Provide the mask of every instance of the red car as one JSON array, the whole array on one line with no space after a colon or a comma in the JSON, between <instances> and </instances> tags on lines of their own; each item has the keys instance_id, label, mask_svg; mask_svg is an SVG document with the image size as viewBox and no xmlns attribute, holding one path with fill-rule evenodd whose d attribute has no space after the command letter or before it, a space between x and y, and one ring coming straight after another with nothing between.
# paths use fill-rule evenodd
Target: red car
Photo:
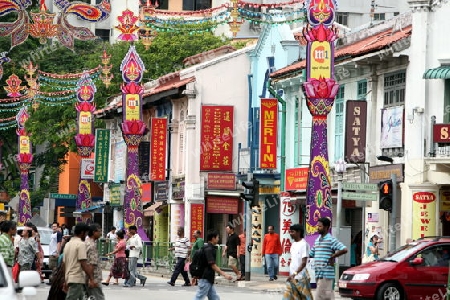
<instances>
[{"instance_id":1,"label":"red car","mask_svg":"<svg viewBox=\"0 0 450 300\"><path fill-rule=\"evenodd\" d=\"M446 300L446 291L449 273L450 251L450 237L433 237L431 238L424 238L403 246L377 261L350 268L343 273L339 281L339 293L341 297L346 297L356 299L377 299L402 300L406 299L411 300L415 299L420 300Z\"/></svg>"}]
</instances>

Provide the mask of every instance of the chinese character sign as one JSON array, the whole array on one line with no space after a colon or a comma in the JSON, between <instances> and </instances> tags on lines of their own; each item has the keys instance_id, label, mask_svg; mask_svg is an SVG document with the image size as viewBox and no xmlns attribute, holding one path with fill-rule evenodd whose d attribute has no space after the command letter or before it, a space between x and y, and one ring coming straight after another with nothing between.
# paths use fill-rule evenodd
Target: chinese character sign
<instances>
[{"instance_id":1,"label":"chinese character sign","mask_svg":"<svg viewBox=\"0 0 450 300\"><path fill-rule=\"evenodd\" d=\"M204 224L204 205L202 204L191 204L191 227L190 225L191 231L191 237L190 235L191 240L195 240L193 234L196 230L200 230L201 231L201 235L204 236L204 232L203 228Z\"/></svg>"},{"instance_id":2,"label":"chinese character sign","mask_svg":"<svg viewBox=\"0 0 450 300\"><path fill-rule=\"evenodd\" d=\"M413 207L412 238L415 239L422 238L426 236L436 236L436 218L437 198L435 193L431 192L414 192L413 195Z\"/></svg>"},{"instance_id":3,"label":"chinese character sign","mask_svg":"<svg viewBox=\"0 0 450 300\"><path fill-rule=\"evenodd\" d=\"M200 171L232 171L233 147L233 128L234 124L233 117L234 106L202 106L202 113L200 159Z\"/></svg>"},{"instance_id":4,"label":"chinese character sign","mask_svg":"<svg viewBox=\"0 0 450 300\"><path fill-rule=\"evenodd\" d=\"M150 180L160 181L161 180L165 180L166 176L166 163L167 141L167 118L151 118L151 141L150 164L150 171L151 173Z\"/></svg>"},{"instance_id":5,"label":"chinese character sign","mask_svg":"<svg viewBox=\"0 0 450 300\"><path fill-rule=\"evenodd\" d=\"M260 168L265 169L277 169L277 137L278 115L278 99L261 99L260 122Z\"/></svg>"},{"instance_id":6,"label":"chinese character sign","mask_svg":"<svg viewBox=\"0 0 450 300\"><path fill-rule=\"evenodd\" d=\"M292 242L289 232L290 225L299 224L299 212L298 205L290 202L289 194L286 195L280 195L280 203L281 201L280 210L280 236L282 247L282 253L280 257L279 267L279 271L281 275L289 276L289 269L291 260L290 249Z\"/></svg>"}]
</instances>

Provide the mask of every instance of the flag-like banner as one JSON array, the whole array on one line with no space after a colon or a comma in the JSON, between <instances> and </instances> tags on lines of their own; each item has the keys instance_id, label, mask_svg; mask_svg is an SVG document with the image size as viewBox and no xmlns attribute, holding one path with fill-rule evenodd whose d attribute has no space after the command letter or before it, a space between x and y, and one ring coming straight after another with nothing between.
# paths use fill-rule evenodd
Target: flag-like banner
<instances>
[{"instance_id":1,"label":"flag-like banner","mask_svg":"<svg viewBox=\"0 0 450 300\"><path fill-rule=\"evenodd\" d=\"M167 118L151 118L151 141L150 164L150 171L151 173L150 180L154 180L158 181L166 179L166 163L167 141Z\"/></svg>"},{"instance_id":2,"label":"flag-like banner","mask_svg":"<svg viewBox=\"0 0 450 300\"><path fill-rule=\"evenodd\" d=\"M277 138L278 116L278 100L274 98L268 99L261 99L260 122L260 168L265 169L277 169Z\"/></svg>"}]
</instances>

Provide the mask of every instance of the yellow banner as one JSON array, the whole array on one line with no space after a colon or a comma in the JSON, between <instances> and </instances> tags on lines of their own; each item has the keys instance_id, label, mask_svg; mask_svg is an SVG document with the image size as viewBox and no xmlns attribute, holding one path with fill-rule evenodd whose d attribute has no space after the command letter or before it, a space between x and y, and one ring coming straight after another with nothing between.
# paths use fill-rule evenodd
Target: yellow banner
<instances>
[{"instance_id":1,"label":"yellow banner","mask_svg":"<svg viewBox=\"0 0 450 300\"><path fill-rule=\"evenodd\" d=\"M28 154L31 152L30 145L30 140L29 136L20 136L19 139L19 153L22 154Z\"/></svg>"},{"instance_id":2,"label":"yellow banner","mask_svg":"<svg viewBox=\"0 0 450 300\"><path fill-rule=\"evenodd\" d=\"M429 192L414 192L413 195L413 211L412 234L412 238L415 239L428 236L436 236L436 221L437 198L435 193Z\"/></svg>"},{"instance_id":3,"label":"yellow banner","mask_svg":"<svg viewBox=\"0 0 450 300\"><path fill-rule=\"evenodd\" d=\"M140 120L140 98L139 94L127 94L125 99L126 105L125 109L126 119L127 121L136 120Z\"/></svg>"},{"instance_id":4,"label":"yellow banner","mask_svg":"<svg viewBox=\"0 0 450 300\"><path fill-rule=\"evenodd\" d=\"M79 115L79 134L92 134L92 114L91 112L81 111Z\"/></svg>"},{"instance_id":5,"label":"yellow banner","mask_svg":"<svg viewBox=\"0 0 450 300\"><path fill-rule=\"evenodd\" d=\"M329 42L320 42L316 41L311 43L310 50L310 78L320 79L320 77L325 78L332 78L331 70L332 68L332 59L331 46Z\"/></svg>"}]
</instances>

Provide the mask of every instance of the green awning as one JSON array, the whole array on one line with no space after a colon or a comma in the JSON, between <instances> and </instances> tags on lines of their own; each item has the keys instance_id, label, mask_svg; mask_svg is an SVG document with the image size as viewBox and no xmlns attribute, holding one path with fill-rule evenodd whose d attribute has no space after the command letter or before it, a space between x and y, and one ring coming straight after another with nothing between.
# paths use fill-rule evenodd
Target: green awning
<instances>
[{"instance_id":1,"label":"green awning","mask_svg":"<svg viewBox=\"0 0 450 300\"><path fill-rule=\"evenodd\" d=\"M436 68L430 69L425 72L423 76L424 79L450 79L450 65L444 65L446 66L441 66Z\"/></svg>"}]
</instances>

